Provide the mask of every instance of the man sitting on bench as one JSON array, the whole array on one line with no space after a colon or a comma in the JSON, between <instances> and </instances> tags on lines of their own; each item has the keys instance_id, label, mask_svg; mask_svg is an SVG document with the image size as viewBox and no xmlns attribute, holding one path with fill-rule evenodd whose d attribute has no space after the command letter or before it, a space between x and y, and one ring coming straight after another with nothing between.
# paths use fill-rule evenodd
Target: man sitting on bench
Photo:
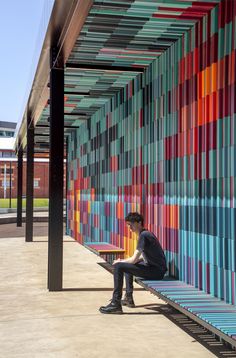
<instances>
[{"instance_id":1,"label":"man sitting on bench","mask_svg":"<svg viewBox=\"0 0 236 358\"><path fill-rule=\"evenodd\" d=\"M133 299L133 275L144 279L155 280L162 280L167 270L165 255L158 240L154 234L143 227L143 216L136 212L128 214L125 219L126 223L132 231L138 234L138 240L137 247L132 257L125 259L118 259L113 262L114 268L114 288L112 300L107 306L103 306L99 309L101 313L112 314L119 314L123 313L122 309L122 305L126 305L130 307L135 307ZM122 296L124 274L126 279L126 294L123 300L121 300Z\"/></svg>"}]
</instances>

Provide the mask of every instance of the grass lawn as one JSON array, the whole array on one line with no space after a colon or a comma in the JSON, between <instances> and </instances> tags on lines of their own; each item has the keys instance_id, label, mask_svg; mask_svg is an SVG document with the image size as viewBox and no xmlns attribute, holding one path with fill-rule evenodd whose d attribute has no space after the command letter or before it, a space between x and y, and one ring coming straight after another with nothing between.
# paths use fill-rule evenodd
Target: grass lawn
<instances>
[{"instance_id":1,"label":"grass lawn","mask_svg":"<svg viewBox=\"0 0 236 358\"><path fill-rule=\"evenodd\" d=\"M35 198L34 201L34 207L48 207L48 199L46 198ZM0 208L9 208L9 199L0 199ZM16 208L17 206L17 199L15 198L14 197L11 201L11 206L12 208ZM26 199L22 199L22 207L25 208L26 206Z\"/></svg>"}]
</instances>

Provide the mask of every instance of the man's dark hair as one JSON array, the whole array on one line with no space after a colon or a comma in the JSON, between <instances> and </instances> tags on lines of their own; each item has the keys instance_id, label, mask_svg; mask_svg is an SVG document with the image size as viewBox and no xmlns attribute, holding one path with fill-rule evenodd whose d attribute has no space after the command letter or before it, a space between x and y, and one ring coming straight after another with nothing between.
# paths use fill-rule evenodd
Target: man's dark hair
<instances>
[{"instance_id":1,"label":"man's dark hair","mask_svg":"<svg viewBox=\"0 0 236 358\"><path fill-rule=\"evenodd\" d=\"M135 222L141 223L143 226L144 219L142 215L137 212L131 212L125 217L125 221L128 222L134 223Z\"/></svg>"}]
</instances>

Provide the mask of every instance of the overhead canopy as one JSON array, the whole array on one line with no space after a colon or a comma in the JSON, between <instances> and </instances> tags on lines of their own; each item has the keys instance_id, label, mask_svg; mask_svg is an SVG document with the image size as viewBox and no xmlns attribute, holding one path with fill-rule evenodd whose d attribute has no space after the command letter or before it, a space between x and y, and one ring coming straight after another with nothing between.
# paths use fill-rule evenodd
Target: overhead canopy
<instances>
[{"instance_id":1,"label":"overhead canopy","mask_svg":"<svg viewBox=\"0 0 236 358\"><path fill-rule=\"evenodd\" d=\"M16 148L22 145L24 149L26 145L26 119L29 114L35 125L35 150L41 152L47 152L49 144L49 90L48 85L50 69L49 64L50 45L56 44L59 49L58 60L64 64L65 70L65 133L70 133L73 129L78 127L85 121L90 120L91 116L119 91L126 87L129 82L144 71L157 58L185 33L215 7L221 0L196 1L182 0L156 0L151 1L131 0L120 1L116 0L87 0L65 1L56 0L53 9L34 81L27 106L20 129L18 133ZM190 41L194 49L194 43L199 40L195 38Z\"/></svg>"}]
</instances>

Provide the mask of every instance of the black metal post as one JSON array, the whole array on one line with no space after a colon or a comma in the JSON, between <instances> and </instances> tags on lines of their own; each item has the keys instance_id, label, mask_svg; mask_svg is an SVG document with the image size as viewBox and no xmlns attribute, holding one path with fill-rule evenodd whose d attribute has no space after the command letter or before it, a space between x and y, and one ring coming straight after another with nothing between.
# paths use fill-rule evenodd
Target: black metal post
<instances>
[{"instance_id":1,"label":"black metal post","mask_svg":"<svg viewBox=\"0 0 236 358\"><path fill-rule=\"evenodd\" d=\"M12 163L10 160L10 179L9 194L9 208L11 208L12 191Z\"/></svg>"},{"instance_id":2,"label":"black metal post","mask_svg":"<svg viewBox=\"0 0 236 358\"><path fill-rule=\"evenodd\" d=\"M31 120L30 116L27 120L27 159L26 182L26 210L25 241L29 242L33 241L33 211L34 189L34 127L32 123L31 124Z\"/></svg>"},{"instance_id":3,"label":"black metal post","mask_svg":"<svg viewBox=\"0 0 236 358\"><path fill-rule=\"evenodd\" d=\"M66 142L66 169L65 167L66 173L66 179L65 177L66 183L65 197L66 203L66 234L68 234L68 212L67 214L68 208L67 196L68 190L68 155L69 137L67 137Z\"/></svg>"},{"instance_id":4,"label":"black metal post","mask_svg":"<svg viewBox=\"0 0 236 358\"><path fill-rule=\"evenodd\" d=\"M54 61L56 56L56 51L53 47L51 50L51 62L50 85L50 151L49 174L49 224L48 247L48 287L49 291L58 291L62 290L63 258L63 183L64 136L64 67L60 68L56 68L54 65Z\"/></svg>"},{"instance_id":5,"label":"black metal post","mask_svg":"<svg viewBox=\"0 0 236 358\"><path fill-rule=\"evenodd\" d=\"M21 146L18 150L18 158L17 177L17 227L21 227L22 225L22 187L23 179L22 181L23 167L23 151Z\"/></svg>"}]
</instances>

